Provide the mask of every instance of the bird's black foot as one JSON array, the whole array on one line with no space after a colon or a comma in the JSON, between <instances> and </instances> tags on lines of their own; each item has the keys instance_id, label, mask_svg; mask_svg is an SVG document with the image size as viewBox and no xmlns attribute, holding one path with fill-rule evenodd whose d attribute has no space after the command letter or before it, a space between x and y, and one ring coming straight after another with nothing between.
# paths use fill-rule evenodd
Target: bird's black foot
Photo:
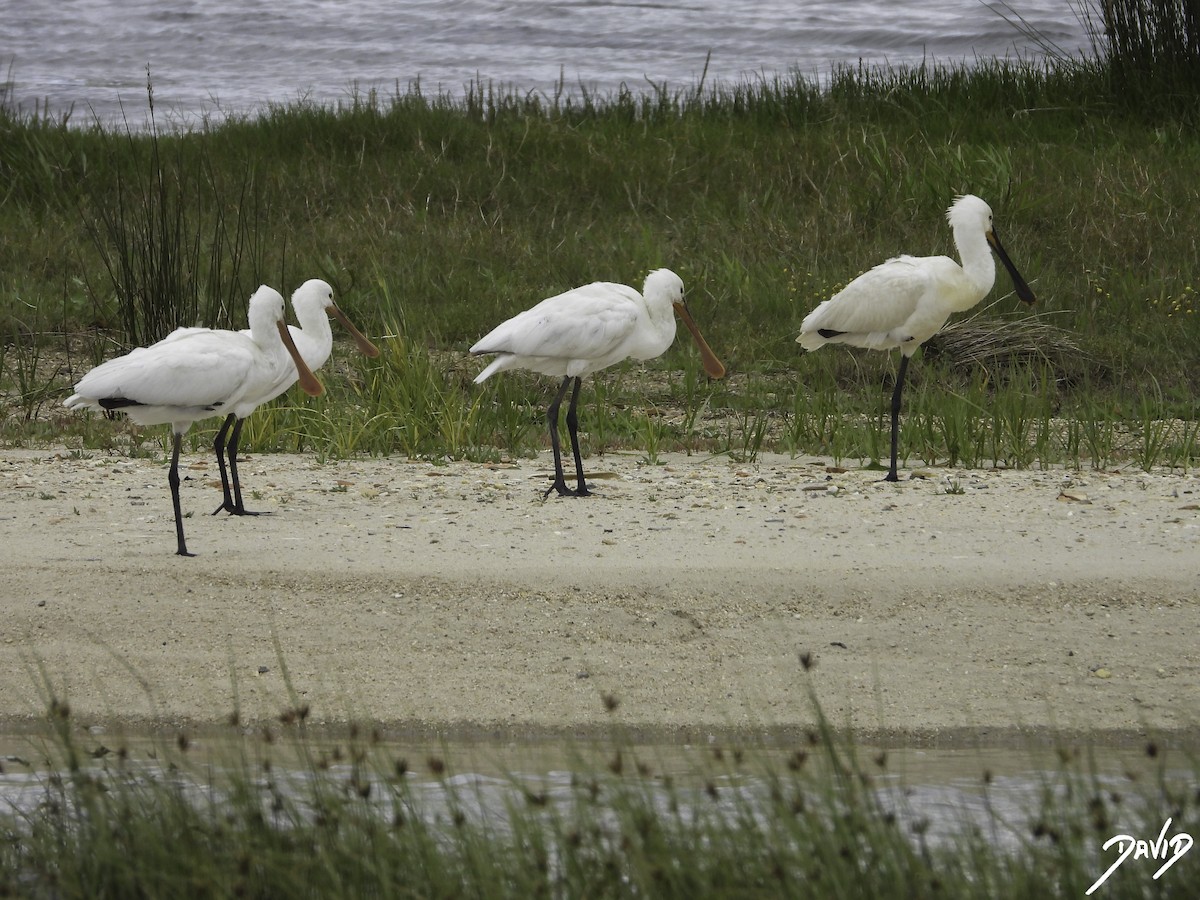
<instances>
[{"instance_id":1,"label":"bird's black foot","mask_svg":"<svg viewBox=\"0 0 1200 900\"><path fill-rule=\"evenodd\" d=\"M543 500L549 497L550 493L557 492L560 497L581 497L592 496L591 492L585 487L577 490L570 489L564 482L555 482L543 493Z\"/></svg>"},{"instance_id":2,"label":"bird's black foot","mask_svg":"<svg viewBox=\"0 0 1200 900\"><path fill-rule=\"evenodd\" d=\"M177 555L184 557L195 557L196 553L192 553L186 550L186 548L181 548L177 550L176 556Z\"/></svg>"},{"instance_id":3,"label":"bird's black foot","mask_svg":"<svg viewBox=\"0 0 1200 900\"><path fill-rule=\"evenodd\" d=\"M271 515L270 511L251 511L231 503L222 503L211 515L216 515L223 511L231 515L242 516L248 516Z\"/></svg>"},{"instance_id":4,"label":"bird's black foot","mask_svg":"<svg viewBox=\"0 0 1200 900\"><path fill-rule=\"evenodd\" d=\"M882 480L886 482L898 482L900 479L895 471L890 471Z\"/></svg>"}]
</instances>

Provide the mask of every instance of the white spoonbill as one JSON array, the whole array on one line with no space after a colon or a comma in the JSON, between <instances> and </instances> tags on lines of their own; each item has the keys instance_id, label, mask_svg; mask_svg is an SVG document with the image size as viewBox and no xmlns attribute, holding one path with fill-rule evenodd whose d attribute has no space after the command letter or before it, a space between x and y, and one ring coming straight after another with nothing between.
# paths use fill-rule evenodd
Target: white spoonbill
<instances>
[{"instance_id":1,"label":"white spoonbill","mask_svg":"<svg viewBox=\"0 0 1200 900\"><path fill-rule=\"evenodd\" d=\"M952 313L967 310L983 299L993 287L996 273L989 247L994 250L1010 275L1018 298L1032 304L1036 298L1003 248L995 232L991 207L976 195L962 195L947 209L947 216L962 263L945 256L919 257L897 256L861 274L836 295L820 304L804 318L797 341L807 350L816 350L828 343L841 343L873 350L900 349L902 354L891 401L891 458L887 481L897 481L898 416L908 360L922 344L939 331Z\"/></svg>"},{"instance_id":2,"label":"white spoonbill","mask_svg":"<svg viewBox=\"0 0 1200 900\"><path fill-rule=\"evenodd\" d=\"M582 377L629 358L644 360L660 356L672 343L676 333L676 312L697 342L706 372L713 378L722 378L726 370L703 339L685 303L683 282L673 271L658 268L646 277L642 293L624 284L596 282L550 297L502 323L469 349L473 355L496 354L496 358L473 380L479 384L496 372L519 368L564 379L547 414L555 467L555 481L545 494L555 489L560 496L588 496L578 440L577 404ZM566 419L576 467L577 489L573 491L565 484L558 430L558 415L561 402L573 382L573 388Z\"/></svg>"},{"instance_id":3,"label":"white spoonbill","mask_svg":"<svg viewBox=\"0 0 1200 900\"><path fill-rule=\"evenodd\" d=\"M245 415L256 406L266 386L286 377L284 369L296 369L302 388L311 395L318 395L324 390L296 348L284 319L284 300L278 292L264 284L253 294L249 306L250 332L196 328L180 329L149 347L137 349L92 369L75 385L75 393L63 402L69 408L123 412L140 425L170 424L174 437L169 479L175 518L178 556L190 556L185 543L180 502L178 465L182 437L193 422L229 413Z\"/></svg>"},{"instance_id":4,"label":"white spoonbill","mask_svg":"<svg viewBox=\"0 0 1200 900\"><path fill-rule=\"evenodd\" d=\"M333 338L328 315L334 315L350 333L360 351L369 357L378 357L379 351L335 304L332 287L320 278L305 281L293 294L290 301L300 327L289 326L289 331L297 349L310 371L315 372L325 364L332 350ZM223 492L223 502L214 511L214 515L224 510L235 515L259 515L244 508L237 465L237 455L244 418L249 412L234 411L227 415L214 440L214 449L219 467ZM278 370L275 382L265 386L263 394L256 405L267 402L282 394L296 382L299 372L294 365ZM240 405L239 411L247 406L252 398L246 397ZM228 477L225 465L225 452L228 456Z\"/></svg>"}]
</instances>

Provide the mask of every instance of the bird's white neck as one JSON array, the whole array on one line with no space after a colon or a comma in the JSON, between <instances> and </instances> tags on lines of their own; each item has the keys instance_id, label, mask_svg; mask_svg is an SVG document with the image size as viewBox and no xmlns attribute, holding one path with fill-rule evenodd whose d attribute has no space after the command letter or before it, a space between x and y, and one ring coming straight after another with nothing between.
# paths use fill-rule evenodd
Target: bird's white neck
<instances>
[{"instance_id":1,"label":"bird's white neck","mask_svg":"<svg viewBox=\"0 0 1200 900\"><path fill-rule=\"evenodd\" d=\"M249 311L248 318L251 339L260 346L267 347L280 343L276 325L279 315L267 305L260 305L252 304Z\"/></svg>"},{"instance_id":2,"label":"bird's white neck","mask_svg":"<svg viewBox=\"0 0 1200 900\"><path fill-rule=\"evenodd\" d=\"M644 305L646 318L651 328L642 346L630 354L639 359L650 359L660 355L673 343L676 332L676 322L674 308L667 298L646 297Z\"/></svg>"},{"instance_id":3,"label":"bird's white neck","mask_svg":"<svg viewBox=\"0 0 1200 900\"><path fill-rule=\"evenodd\" d=\"M305 334L314 338L331 341L332 337L331 325L328 314L323 307L314 305L306 305L300 308L294 308L298 324Z\"/></svg>"},{"instance_id":4,"label":"bird's white neck","mask_svg":"<svg viewBox=\"0 0 1200 900\"><path fill-rule=\"evenodd\" d=\"M963 309L969 308L981 300L993 287L996 275L995 264L991 249L983 232L973 229L960 228L955 230L954 238L960 256L963 273L972 286L975 296L968 301L965 296Z\"/></svg>"}]
</instances>

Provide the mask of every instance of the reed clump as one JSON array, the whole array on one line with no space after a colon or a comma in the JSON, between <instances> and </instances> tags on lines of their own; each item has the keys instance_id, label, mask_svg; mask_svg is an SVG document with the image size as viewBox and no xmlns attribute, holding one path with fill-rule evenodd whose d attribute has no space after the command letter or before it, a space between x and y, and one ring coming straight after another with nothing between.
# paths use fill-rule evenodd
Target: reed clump
<instances>
[{"instance_id":1,"label":"reed clump","mask_svg":"<svg viewBox=\"0 0 1200 900\"><path fill-rule=\"evenodd\" d=\"M1148 109L1156 111L1190 107L1194 110L1200 88L1200 8L1191 0L1111 0L1102 4L1098 14L1103 27L1101 35L1094 39L1101 47L1106 71L1114 94L1132 108Z\"/></svg>"}]
</instances>

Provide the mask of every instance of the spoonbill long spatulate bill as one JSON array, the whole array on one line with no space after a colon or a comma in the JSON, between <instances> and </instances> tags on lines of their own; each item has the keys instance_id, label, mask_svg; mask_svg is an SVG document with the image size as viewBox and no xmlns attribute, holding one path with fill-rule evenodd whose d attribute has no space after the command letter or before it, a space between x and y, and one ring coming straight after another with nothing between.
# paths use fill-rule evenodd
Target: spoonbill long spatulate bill
<instances>
[{"instance_id":1,"label":"spoonbill long spatulate bill","mask_svg":"<svg viewBox=\"0 0 1200 900\"><path fill-rule=\"evenodd\" d=\"M249 306L250 332L196 328L179 329L159 342L104 363L88 372L75 386L75 393L63 402L68 408L123 412L140 425L170 424L174 438L169 476L175 520L178 555L188 556L182 521L178 467L182 437L194 421L230 414L243 416L253 409L266 386L288 378L297 378L303 390L314 397L324 390L301 356L285 324L283 297L271 287L261 286L251 298Z\"/></svg>"},{"instance_id":2,"label":"spoonbill long spatulate bill","mask_svg":"<svg viewBox=\"0 0 1200 900\"><path fill-rule=\"evenodd\" d=\"M994 250L1011 277L1018 298L1032 305L1035 296L1002 247L994 227L991 207L976 195L959 196L946 213L962 263L945 256L918 257L903 255L891 259L858 276L839 293L817 306L803 321L797 341L810 352L832 342L875 350L899 348L902 354L891 402L891 456L887 481L897 481L898 424L902 390L909 360L921 344L941 330L951 314L972 308L988 294L995 282Z\"/></svg>"},{"instance_id":3,"label":"spoonbill long spatulate bill","mask_svg":"<svg viewBox=\"0 0 1200 900\"><path fill-rule=\"evenodd\" d=\"M697 343L705 371L713 378L722 378L726 370L704 340L685 303L683 282L674 272L660 268L647 275L642 292L620 283L594 282L548 298L497 326L470 349L473 355L496 355L474 380L478 384L497 372L518 368L563 379L547 414L555 467L555 480L545 495L556 490L560 496L586 496L590 493L585 481L579 445L577 403L583 377L627 359L649 360L665 352L675 338L677 313ZM569 489L564 478L558 429L558 411L569 387L572 393L566 418L576 469L577 489Z\"/></svg>"},{"instance_id":4,"label":"spoonbill long spatulate bill","mask_svg":"<svg viewBox=\"0 0 1200 900\"><path fill-rule=\"evenodd\" d=\"M290 335L305 363L312 372L319 370L329 358L334 343L328 315L336 317L350 334L359 350L368 357L377 357L380 351L350 320L335 303L332 287L321 279L310 279L302 284L292 295L290 302L300 327L289 326ZM248 412L229 412L213 442L222 482L223 500L213 514L225 511L233 515L259 515L245 509L237 466L237 456L242 427ZM282 394L296 383L299 373L295 367L288 367L280 371L276 381L263 387L263 395L249 410ZM245 409L253 398L246 398L239 408ZM226 453L228 457L228 476L225 464Z\"/></svg>"}]
</instances>

